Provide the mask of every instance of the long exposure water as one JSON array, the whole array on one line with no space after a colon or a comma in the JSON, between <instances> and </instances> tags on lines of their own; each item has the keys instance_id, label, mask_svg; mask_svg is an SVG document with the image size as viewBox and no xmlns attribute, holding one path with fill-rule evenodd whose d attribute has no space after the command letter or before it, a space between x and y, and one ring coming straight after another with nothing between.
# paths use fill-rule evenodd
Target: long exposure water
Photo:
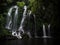
<instances>
[{"instance_id":1,"label":"long exposure water","mask_svg":"<svg viewBox=\"0 0 60 45\"><path fill-rule=\"evenodd\" d=\"M51 38L50 31L50 23L48 26L48 30L47 28L48 33L46 32L46 28L44 24L43 25L43 38ZM47 36L47 34L48 34L48 35Z\"/></svg>"},{"instance_id":2,"label":"long exposure water","mask_svg":"<svg viewBox=\"0 0 60 45\"><path fill-rule=\"evenodd\" d=\"M50 36L51 38L51 34L50 27L51 25L49 23L48 28L48 36Z\"/></svg>"},{"instance_id":3,"label":"long exposure water","mask_svg":"<svg viewBox=\"0 0 60 45\"><path fill-rule=\"evenodd\" d=\"M7 17L7 21L6 28L10 30L11 31L13 36L17 36L17 31L16 33L17 29L17 25L18 13L18 6L13 6L9 9ZM13 18L12 19L13 14L12 16L12 10L15 9L16 10Z\"/></svg>"},{"instance_id":4,"label":"long exposure water","mask_svg":"<svg viewBox=\"0 0 60 45\"><path fill-rule=\"evenodd\" d=\"M23 15L19 28L17 30L17 25L18 13L18 6L13 6L9 9L7 17L7 21L6 28L7 29L9 30L9 28L12 33L12 35L17 37L18 38L22 38L21 33L24 34L25 32L24 28L23 30L24 24L24 22L26 18L28 16L30 17L31 13L31 10L28 14L27 16L27 14L27 6L25 4L24 9ZM28 35L31 39L31 35L29 31L25 33ZM15 12L14 16L12 14L12 10L15 9L16 9ZM13 18L11 17L13 16Z\"/></svg>"},{"instance_id":5,"label":"long exposure water","mask_svg":"<svg viewBox=\"0 0 60 45\"><path fill-rule=\"evenodd\" d=\"M45 25L43 23L43 37L46 38L47 37L46 34Z\"/></svg>"},{"instance_id":6,"label":"long exposure water","mask_svg":"<svg viewBox=\"0 0 60 45\"><path fill-rule=\"evenodd\" d=\"M25 5L23 9L25 9L22 11L24 11L22 15L23 15L22 18L20 25L17 30L17 25L18 13L18 6L13 6L9 9L7 17L7 21L6 28L11 30L13 36L15 36L19 39L21 39L23 37L20 35L24 34L26 34L30 37L28 38L32 38L31 33L30 31L25 31L23 27L24 27L25 20L27 17L28 15L29 17L30 18L32 11L29 11L29 14L27 11L27 6ZM44 23L42 28L43 32L42 38L51 38L50 37L50 25L49 23L47 30L48 28L48 33L46 32L46 28ZM34 14L32 19L35 19L33 20L34 24L34 25L35 26L31 27L35 29L32 29L33 31L35 33L33 33L36 39L37 38L41 38L37 36L36 27L36 16ZM13 9L15 9L15 12L13 17L12 19L12 14L11 14ZM32 30L30 29L27 30ZM27 15L27 13L28 13L28 14ZM29 20L30 20L30 19L29 18ZM21 33L22 33L23 34L21 34ZM48 34L48 35L47 36L47 34ZM44 39L44 40L45 40L46 39Z\"/></svg>"},{"instance_id":7,"label":"long exposure water","mask_svg":"<svg viewBox=\"0 0 60 45\"><path fill-rule=\"evenodd\" d=\"M18 30L19 32L19 36L22 38L20 35L20 32L24 33L24 28L23 30L24 22L25 21L27 14L26 16L27 6L24 6L24 10L23 15L20 26Z\"/></svg>"},{"instance_id":8,"label":"long exposure water","mask_svg":"<svg viewBox=\"0 0 60 45\"><path fill-rule=\"evenodd\" d=\"M40 39L25 39L19 40L21 39L13 40L2 40L0 43L0 45L54 45L54 39L48 38L50 39L44 38L45 39L42 38Z\"/></svg>"},{"instance_id":9,"label":"long exposure water","mask_svg":"<svg viewBox=\"0 0 60 45\"><path fill-rule=\"evenodd\" d=\"M60 16L59 18L58 13L57 7L59 7L57 5L59 1L53 0L1 0L0 3L1 3L0 6L0 14L1 12L0 17L0 26L1 24L0 29L0 45L57 45L55 44L59 45L60 43L60 39L59 41L60 37L60 34L59 29L60 29L59 25L60 27L59 23L60 25L59 20ZM10 7L11 6L13 7Z\"/></svg>"}]
</instances>

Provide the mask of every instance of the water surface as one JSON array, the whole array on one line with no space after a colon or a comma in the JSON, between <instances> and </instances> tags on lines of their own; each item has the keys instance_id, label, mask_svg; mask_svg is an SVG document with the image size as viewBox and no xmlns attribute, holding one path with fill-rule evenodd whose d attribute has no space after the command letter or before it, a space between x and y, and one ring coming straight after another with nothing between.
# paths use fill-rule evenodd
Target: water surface
<instances>
[{"instance_id":1,"label":"water surface","mask_svg":"<svg viewBox=\"0 0 60 45\"><path fill-rule=\"evenodd\" d=\"M18 39L14 40L16 39L12 40L0 40L0 45L54 45L54 39L48 38L50 39L44 38L46 39L40 38L38 39Z\"/></svg>"}]
</instances>

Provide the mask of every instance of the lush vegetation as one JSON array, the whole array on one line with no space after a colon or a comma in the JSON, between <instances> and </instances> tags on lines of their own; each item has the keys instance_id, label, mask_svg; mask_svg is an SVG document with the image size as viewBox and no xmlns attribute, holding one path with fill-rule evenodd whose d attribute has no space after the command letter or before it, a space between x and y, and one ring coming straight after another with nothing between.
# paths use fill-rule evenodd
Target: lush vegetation
<instances>
[{"instance_id":1,"label":"lush vegetation","mask_svg":"<svg viewBox=\"0 0 60 45\"><path fill-rule=\"evenodd\" d=\"M33 15L34 13L36 17L36 26L37 30L40 30L40 26L41 28L43 23L46 25L51 24L51 26L54 33L54 30L58 28L59 26L58 27L59 23L59 20L57 6L58 2L55 0L22 0L24 1L20 0L22 1L18 0L0 0L0 35L2 36L6 35L10 35L9 31L6 29L5 30L6 19L7 13L10 7L14 5L18 5L19 9L21 10L24 5L27 5L28 6L28 10L31 10Z\"/></svg>"}]
</instances>

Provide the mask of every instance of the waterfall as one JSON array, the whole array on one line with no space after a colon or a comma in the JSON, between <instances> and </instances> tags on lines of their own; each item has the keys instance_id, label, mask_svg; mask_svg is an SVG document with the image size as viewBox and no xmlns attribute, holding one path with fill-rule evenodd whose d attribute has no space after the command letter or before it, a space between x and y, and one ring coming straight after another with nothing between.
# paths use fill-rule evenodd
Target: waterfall
<instances>
[{"instance_id":1,"label":"waterfall","mask_svg":"<svg viewBox=\"0 0 60 45\"><path fill-rule=\"evenodd\" d=\"M43 23L43 35L46 36L45 25Z\"/></svg>"},{"instance_id":2,"label":"waterfall","mask_svg":"<svg viewBox=\"0 0 60 45\"><path fill-rule=\"evenodd\" d=\"M50 36L50 23L48 26L48 36Z\"/></svg>"},{"instance_id":3,"label":"waterfall","mask_svg":"<svg viewBox=\"0 0 60 45\"><path fill-rule=\"evenodd\" d=\"M48 33L46 32L44 23L43 25L43 38L51 38L50 33L50 23L48 26ZM47 33L49 35L46 35L46 33Z\"/></svg>"},{"instance_id":4,"label":"waterfall","mask_svg":"<svg viewBox=\"0 0 60 45\"><path fill-rule=\"evenodd\" d=\"M21 22L21 23L18 29L17 30L17 25L18 13L18 6L13 6L9 9L7 17L7 21L6 28L11 30L13 36L17 36L16 37L21 39L22 38L21 33L21 31L23 35L24 33L24 29L23 29L25 18L26 20L27 15L26 14L27 10L27 6L25 4L24 9L23 16ZM12 14L11 14L13 9L17 9L15 11L15 13L13 17L12 19ZM25 33L30 37L31 37L31 36L30 32ZM31 14L31 10L28 15L30 16ZM17 33L17 31L18 31L18 32Z\"/></svg>"},{"instance_id":5,"label":"waterfall","mask_svg":"<svg viewBox=\"0 0 60 45\"><path fill-rule=\"evenodd\" d=\"M17 29L18 26L17 25L18 21L17 23L18 15L18 6L13 6L9 9L7 17L7 21L6 28L10 30L11 30L13 36L15 36L19 39L23 38L21 37L23 36L21 35L26 33L29 37L30 39L32 37L30 31L30 30L29 28L27 32L24 32L26 31L22 28L24 27L24 22L27 17L28 16L30 17L32 12L33 11L29 11L28 15L27 16L27 6L25 4L24 9L24 10L21 22L19 28ZM32 28L35 28L33 31L35 31L34 34L35 34L35 38L38 38L36 31L36 21L36 17L37 16L33 15L34 21L33 19L34 23L34 27ZM43 23L43 37L47 37L46 34L45 25ZM12 16L12 12L14 8L15 10L15 12L13 18ZM50 29L50 25L48 25L48 30ZM49 31L49 32L50 32L51 31ZM49 35L50 35L50 34L49 33Z\"/></svg>"},{"instance_id":6,"label":"waterfall","mask_svg":"<svg viewBox=\"0 0 60 45\"><path fill-rule=\"evenodd\" d=\"M45 25L43 23L43 38L47 38L46 34Z\"/></svg>"},{"instance_id":7,"label":"waterfall","mask_svg":"<svg viewBox=\"0 0 60 45\"><path fill-rule=\"evenodd\" d=\"M7 21L6 28L11 30L12 32L13 37L14 36L17 36L17 31L16 33L17 29L17 25L18 13L18 6L13 6L9 9L7 17ZM12 18L12 14L11 14L13 9L16 9L13 19Z\"/></svg>"},{"instance_id":8,"label":"waterfall","mask_svg":"<svg viewBox=\"0 0 60 45\"><path fill-rule=\"evenodd\" d=\"M32 38L30 31L30 29L28 29L27 36L28 34L29 38ZM32 12L33 11L29 11L28 16L29 16L29 20L30 20L30 16Z\"/></svg>"},{"instance_id":9,"label":"waterfall","mask_svg":"<svg viewBox=\"0 0 60 45\"><path fill-rule=\"evenodd\" d=\"M50 29L51 25L49 23L48 28L48 37L51 38L53 37L51 37L51 33Z\"/></svg>"},{"instance_id":10,"label":"waterfall","mask_svg":"<svg viewBox=\"0 0 60 45\"><path fill-rule=\"evenodd\" d=\"M26 18L27 14L26 16L27 6L24 6L24 10L23 15L21 22L19 29L18 28L19 34L18 35L21 35L21 32L24 33L23 26L24 26L24 22ZM20 36L20 37L21 37L22 36Z\"/></svg>"},{"instance_id":11,"label":"waterfall","mask_svg":"<svg viewBox=\"0 0 60 45\"><path fill-rule=\"evenodd\" d=\"M12 19L11 15L13 7L11 7L8 12L7 18L7 22L6 27L7 29L11 29Z\"/></svg>"}]
</instances>

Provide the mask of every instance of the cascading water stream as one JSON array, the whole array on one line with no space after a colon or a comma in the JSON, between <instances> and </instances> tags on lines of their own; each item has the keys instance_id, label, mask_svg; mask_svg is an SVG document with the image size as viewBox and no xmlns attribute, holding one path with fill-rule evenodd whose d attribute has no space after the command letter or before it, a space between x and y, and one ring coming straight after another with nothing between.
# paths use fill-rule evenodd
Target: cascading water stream
<instances>
[{"instance_id":1,"label":"cascading water stream","mask_svg":"<svg viewBox=\"0 0 60 45\"><path fill-rule=\"evenodd\" d=\"M35 27L35 38L39 38L37 35L36 24L36 16L34 15L33 14L34 20L35 25L34 23Z\"/></svg>"},{"instance_id":2,"label":"cascading water stream","mask_svg":"<svg viewBox=\"0 0 60 45\"><path fill-rule=\"evenodd\" d=\"M18 13L18 7L16 6L13 7L16 8L16 9L13 21L12 26L12 34L13 36L17 36L17 31L16 33L17 29L17 25Z\"/></svg>"},{"instance_id":3,"label":"cascading water stream","mask_svg":"<svg viewBox=\"0 0 60 45\"><path fill-rule=\"evenodd\" d=\"M48 33L46 32L44 23L43 25L43 38L51 38L50 33L50 23L48 26ZM46 35L46 33L47 33L49 35Z\"/></svg>"},{"instance_id":4,"label":"cascading water stream","mask_svg":"<svg viewBox=\"0 0 60 45\"><path fill-rule=\"evenodd\" d=\"M29 37L30 38L32 38L29 28L27 34ZM33 11L29 11L28 16L29 16L29 20L30 20L30 16L32 12Z\"/></svg>"},{"instance_id":5,"label":"cascading water stream","mask_svg":"<svg viewBox=\"0 0 60 45\"><path fill-rule=\"evenodd\" d=\"M6 28L11 30L12 32L12 34L13 36L17 36L17 32L16 34L17 28L17 24L18 12L18 6L13 6L9 9L7 17L7 21ZM16 9L15 14L13 18L12 20L12 14L11 14L13 9Z\"/></svg>"},{"instance_id":6,"label":"cascading water stream","mask_svg":"<svg viewBox=\"0 0 60 45\"><path fill-rule=\"evenodd\" d=\"M23 15L20 26L18 30L21 31L25 32L24 31L23 28L23 24L26 17L27 6L24 6L24 10Z\"/></svg>"},{"instance_id":7,"label":"cascading water stream","mask_svg":"<svg viewBox=\"0 0 60 45\"><path fill-rule=\"evenodd\" d=\"M26 13L27 15L27 6L25 4L24 9L23 16L21 22L21 23L18 29L17 30L17 25L18 13L18 6L13 6L9 9L7 17L7 21L6 28L11 30L13 36L15 36L20 39L23 37L20 35L24 34L25 32L24 28L23 30L24 24L24 22L27 16ZM37 37L36 30L36 21L35 17L36 19L35 15L33 15L35 27L35 37ZM29 37L30 39L32 37L30 31L26 32L26 33ZM15 13L13 17L12 19L12 14L11 14L13 9L17 9L15 11ZM44 38L46 36L45 31L44 32L45 28L43 24L43 26ZM32 12L31 10L28 14L29 18ZM17 33L17 31L18 31L18 32ZM21 33L22 33L23 34L21 34Z\"/></svg>"},{"instance_id":8,"label":"cascading water stream","mask_svg":"<svg viewBox=\"0 0 60 45\"><path fill-rule=\"evenodd\" d=\"M12 18L11 15L13 7L11 7L8 12L7 18L7 22L6 27L7 29L11 29Z\"/></svg>"},{"instance_id":9,"label":"cascading water stream","mask_svg":"<svg viewBox=\"0 0 60 45\"><path fill-rule=\"evenodd\" d=\"M27 16L26 14L27 8L26 4L24 7L24 10L23 15L19 29L17 29L17 25L18 13L18 6L13 6L9 9L7 17L7 21L6 28L11 30L12 31L12 35L17 37L18 38L22 38L21 33L21 31L24 35L23 25L24 27L24 22ZM11 14L13 9L16 9L15 13L13 17L12 19L12 14ZM27 32L28 36L31 37L31 36L30 32ZM31 10L28 15L30 16L31 14ZM17 33L17 31L18 31L18 32Z\"/></svg>"},{"instance_id":10,"label":"cascading water stream","mask_svg":"<svg viewBox=\"0 0 60 45\"><path fill-rule=\"evenodd\" d=\"M50 27L51 25L49 23L48 28L48 37L51 38L52 38L51 35Z\"/></svg>"},{"instance_id":11,"label":"cascading water stream","mask_svg":"<svg viewBox=\"0 0 60 45\"><path fill-rule=\"evenodd\" d=\"M46 35L45 25L43 23L43 38L44 38L48 37Z\"/></svg>"},{"instance_id":12,"label":"cascading water stream","mask_svg":"<svg viewBox=\"0 0 60 45\"><path fill-rule=\"evenodd\" d=\"M20 26L18 30L19 31L18 35L22 38L21 36L21 32L24 33L23 26L24 26L24 22L26 18L27 14L26 16L27 6L24 6L24 10L23 15Z\"/></svg>"}]
</instances>

